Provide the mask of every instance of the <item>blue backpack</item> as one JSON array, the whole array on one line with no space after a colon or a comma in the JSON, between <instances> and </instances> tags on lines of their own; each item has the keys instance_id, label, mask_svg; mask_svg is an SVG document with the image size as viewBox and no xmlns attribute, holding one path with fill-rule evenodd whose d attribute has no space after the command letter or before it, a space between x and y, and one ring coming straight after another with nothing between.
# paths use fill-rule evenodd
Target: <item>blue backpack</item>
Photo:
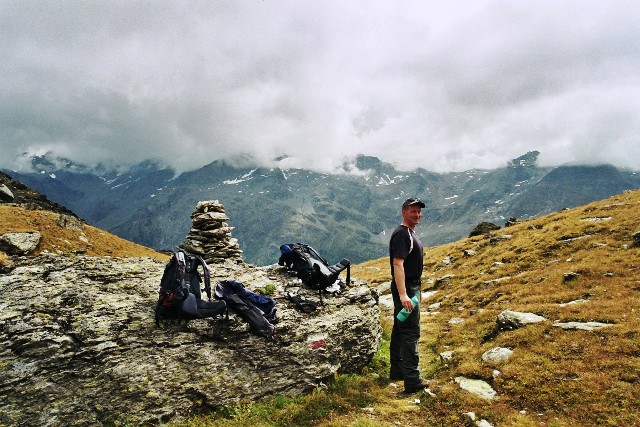
<instances>
[{"instance_id":1,"label":"blue backpack","mask_svg":"<svg viewBox=\"0 0 640 427\"><path fill-rule=\"evenodd\" d=\"M231 309L249 324L252 332L269 339L273 337L275 330L274 324L277 323L277 319L275 306L276 302L272 299L266 296L257 294L247 290L242 283L232 280L224 280L216 283L215 298L225 302L227 307Z\"/></svg>"}]
</instances>

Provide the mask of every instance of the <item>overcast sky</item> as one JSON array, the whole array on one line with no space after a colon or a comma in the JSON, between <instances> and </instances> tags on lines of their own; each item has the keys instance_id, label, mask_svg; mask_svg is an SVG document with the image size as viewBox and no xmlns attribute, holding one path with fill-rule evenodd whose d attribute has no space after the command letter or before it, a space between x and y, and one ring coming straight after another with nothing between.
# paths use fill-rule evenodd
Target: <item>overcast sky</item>
<instances>
[{"instance_id":1,"label":"overcast sky","mask_svg":"<svg viewBox=\"0 0 640 427\"><path fill-rule=\"evenodd\" d=\"M150 1L21 1L3 0L0 6L0 166L18 169L23 155L50 153L87 164L110 161L126 165L154 157L179 170L194 169L219 158L252 158L266 166L278 156L291 156L282 165L330 171L358 153L376 156L405 170L419 167L438 172L500 167L530 150L540 150L540 164L605 163L640 170L640 1L591 0L345 1L318 0Z\"/></svg>"}]
</instances>

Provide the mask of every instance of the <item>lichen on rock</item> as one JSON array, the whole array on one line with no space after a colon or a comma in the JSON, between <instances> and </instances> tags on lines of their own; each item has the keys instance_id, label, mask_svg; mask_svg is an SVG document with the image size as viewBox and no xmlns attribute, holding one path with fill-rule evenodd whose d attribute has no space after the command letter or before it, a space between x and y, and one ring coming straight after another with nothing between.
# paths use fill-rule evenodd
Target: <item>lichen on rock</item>
<instances>
[{"instance_id":1,"label":"lichen on rock","mask_svg":"<svg viewBox=\"0 0 640 427\"><path fill-rule=\"evenodd\" d=\"M233 279L243 282L249 290L272 284L279 317L274 338L267 340L251 333L247 324L232 313L229 320L219 319L199 320L162 329L155 326L153 314L164 263L150 258L97 258L81 256L68 257L47 254L37 257L15 257L9 272L0 276L0 340L5 343L0 351L0 424L40 426L51 425L100 425L124 420L136 424L158 424L219 407L281 395L296 396L309 391L336 373L358 372L368 364L378 347L381 334L376 291L357 281L340 294L326 294L315 312L308 314L297 311L286 297L287 292L295 292L317 300L317 293L301 287L279 266L255 267L229 260L211 265L213 280Z\"/></svg>"}]
</instances>

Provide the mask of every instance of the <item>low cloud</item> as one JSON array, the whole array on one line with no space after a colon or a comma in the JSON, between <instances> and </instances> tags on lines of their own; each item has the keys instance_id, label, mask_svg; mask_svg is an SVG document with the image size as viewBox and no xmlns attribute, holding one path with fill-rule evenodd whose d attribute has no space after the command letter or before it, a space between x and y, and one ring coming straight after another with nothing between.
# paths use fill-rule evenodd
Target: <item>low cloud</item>
<instances>
[{"instance_id":1,"label":"low cloud","mask_svg":"<svg viewBox=\"0 0 640 427\"><path fill-rule=\"evenodd\" d=\"M640 4L632 1L509 2L505 1L452 2L418 1L401 2L275 1L253 2L84 2L8 2L0 6L2 84L0 90L0 167L15 168L23 153L40 154L47 152L87 164L111 162L129 164L153 158L181 170L194 169L219 158L249 158L268 166L279 156L288 156L285 165L328 171L338 168L345 158L361 153L376 156L403 169L419 167L439 172L501 166L529 150L539 150L541 164L606 163L637 169L640 159L640 72Z\"/></svg>"}]
</instances>

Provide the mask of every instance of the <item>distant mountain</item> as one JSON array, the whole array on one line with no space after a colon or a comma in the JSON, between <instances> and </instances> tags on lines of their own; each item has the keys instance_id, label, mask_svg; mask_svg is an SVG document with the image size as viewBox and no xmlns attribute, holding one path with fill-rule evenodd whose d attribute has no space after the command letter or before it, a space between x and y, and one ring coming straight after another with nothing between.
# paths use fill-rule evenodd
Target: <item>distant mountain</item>
<instances>
[{"instance_id":1,"label":"distant mountain","mask_svg":"<svg viewBox=\"0 0 640 427\"><path fill-rule=\"evenodd\" d=\"M563 166L553 169L525 193L515 198L509 209L513 216L522 217L539 216L565 207L569 208L582 205L597 200L604 199L628 189L638 188L640 175L625 173L608 164L600 166Z\"/></svg>"},{"instance_id":2,"label":"distant mountain","mask_svg":"<svg viewBox=\"0 0 640 427\"><path fill-rule=\"evenodd\" d=\"M12 176L76 212L93 225L140 244L157 249L171 249L183 241L190 228L190 215L198 201L216 199L224 204L233 230L232 235L239 240L246 261L258 265L277 263L280 244L300 241L312 245L332 262L345 257L356 263L386 255L389 232L400 222L400 204L406 197L421 197L426 205L422 224L417 228L427 246L451 242L467 235L479 222L488 221L501 225L511 216L526 217L539 215L605 198L625 190L640 187L640 175L609 166L544 168L536 166L538 152L533 151L513 160L503 168L439 174L423 170L401 171L375 157L361 155L343 164L344 173L326 174L301 169L236 167L222 161L215 161L197 170L176 175L175 171L151 162L144 162L118 173L105 167L92 169L63 159L33 158L33 172L7 172Z\"/></svg>"}]
</instances>

